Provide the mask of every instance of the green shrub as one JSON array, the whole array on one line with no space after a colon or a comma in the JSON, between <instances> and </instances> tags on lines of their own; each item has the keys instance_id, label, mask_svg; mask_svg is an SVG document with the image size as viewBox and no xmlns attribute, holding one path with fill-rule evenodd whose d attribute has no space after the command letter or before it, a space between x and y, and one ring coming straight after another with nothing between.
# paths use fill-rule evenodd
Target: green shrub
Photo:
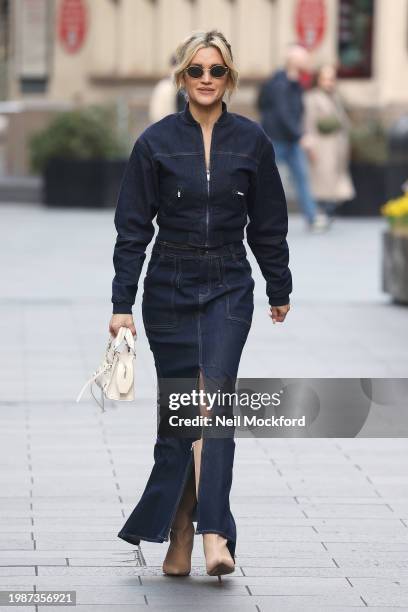
<instances>
[{"instance_id":1,"label":"green shrub","mask_svg":"<svg viewBox=\"0 0 408 612\"><path fill-rule=\"evenodd\" d=\"M126 146L117 135L114 125L114 115L109 107L91 106L84 109L75 110L59 113L46 128L32 135L29 142L30 164L32 169L37 172L42 172L50 159L54 158L77 159L111 159L128 156Z\"/></svg>"}]
</instances>

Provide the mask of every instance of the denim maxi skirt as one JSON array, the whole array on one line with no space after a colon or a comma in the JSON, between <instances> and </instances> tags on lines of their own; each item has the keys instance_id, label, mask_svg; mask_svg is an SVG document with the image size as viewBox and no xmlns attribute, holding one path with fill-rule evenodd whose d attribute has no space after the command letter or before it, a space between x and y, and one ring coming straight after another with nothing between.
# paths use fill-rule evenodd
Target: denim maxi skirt
<instances>
[{"instance_id":1,"label":"denim maxi skirt","mask_svg":"<svg viewBox=\"0 0 408 612\"><path fill-rule=\"evenodd\" d=\"M252 271L243 241L216 247L198 247L155 240L145 278L142 305L143 322L154 359L158 379L187 378L198 381L201 369L206 393L221 390L234 391L241 354L251 326L254 306ZM171 526L188 479L194 475L192 441L203 437L198 496L192 519L197 522L196 533L218 533L227 538L227 547L235 561L236 527L229 500L232 478L235 447L234 435L206 435L205 427L201 434L190 437L177 437L158 433L154 448L154 465L141 498L118 534L123 540L136 545L142 540L157 542L168 541ZM226 409L214 403L212 414L224 414Z\"/></svg>"}]
</instances>

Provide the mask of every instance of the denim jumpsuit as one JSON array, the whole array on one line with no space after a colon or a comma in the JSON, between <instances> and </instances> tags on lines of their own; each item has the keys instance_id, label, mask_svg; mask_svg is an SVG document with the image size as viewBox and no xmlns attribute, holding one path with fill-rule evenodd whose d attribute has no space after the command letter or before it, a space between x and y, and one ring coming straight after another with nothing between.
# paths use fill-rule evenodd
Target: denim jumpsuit
<instances>
[{"instance_id":1,"label":"denim jumpsuit","mask_svg":"<svg viewBox=\"0 0 408 612\"><path fill-rule=\"evenodd\" d=\"M112 284L113 313L132 313L146 249L154 234L153 219L157 216L158 231L144 280L142 307L143 322L159 380L189 378L197 381L201 370L206 392L219 390L233 392L241 356L252 322L254 281L244 242L244 234L265 279L269 305L287 305L292 287L287 240L287 207L271 141L259 124L241 115L229 112L223 100L221 115L213 126L210 155L210 170L206 171L204 141L201 126L192 115L187 102L183 111L169 115L145 129L135 143L123 177L115 213L116 241L113 258L115 274ZM142 496L118 534L125 541L136 545L142 540L161 542L168 540L172 523L187 481L193 474L193 441L201 436L179 437L161 434L159 430L154 447L154 464ZM196 533L219 533L227 539L227 547L235 561L236 526L229 502L235 447L233 431L221 436L207 435L204 427L198 494L192 520L197 522ZM230 409L215 404L213 414L222 414Z\"/></svg>"}]
</instances>

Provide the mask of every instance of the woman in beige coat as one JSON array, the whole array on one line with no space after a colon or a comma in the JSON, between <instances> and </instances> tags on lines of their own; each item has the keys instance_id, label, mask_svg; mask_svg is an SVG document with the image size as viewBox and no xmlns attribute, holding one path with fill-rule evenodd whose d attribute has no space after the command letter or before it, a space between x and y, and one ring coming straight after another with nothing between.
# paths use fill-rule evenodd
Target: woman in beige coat
<instances>
[{"instance_id":1,"label":"woman in beige coat","mask_svg":"<svg viewBox=\"0 0 408 612\"><path fill-rule=\"evenodd\" d=\"M336 88L336 70L332 65L326 64L319 69L316 79L316 86L304 95L305 111L304 120L305 136L302 142L309 156L311 190L320 208L332 219L337 206L354 197L355 191L349 171L349 160L350 154L349 135L350 123Z\"/></svg>"}]
</instances>

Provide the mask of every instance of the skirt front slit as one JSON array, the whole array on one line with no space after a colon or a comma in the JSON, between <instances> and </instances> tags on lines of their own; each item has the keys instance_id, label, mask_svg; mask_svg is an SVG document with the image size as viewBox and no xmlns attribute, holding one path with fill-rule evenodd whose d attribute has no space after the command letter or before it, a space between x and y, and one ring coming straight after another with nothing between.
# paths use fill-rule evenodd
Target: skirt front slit
<instances>
[{"instance_id":1,"label":"skirt front slit","mask_svg":"<svg viewBox=\"0 0 408 612\"><path fill-rule=\"evenodd\" d=\"M143 321L150 348L153 354L158 381L174 379L191 379L197 382L201 371L205 392L234 392L240 359L251 325L254 305L253 300L254 283L244 244L240 242L207 249L155 241L145 278L142 305ZM214 427L204 427L198 437L177 437L158 433L154 447L154 464L142 496L119 533L119 537L132 544L139 544L140 540L163 542L168 540L172 522L185 487L194 470L192 442L202 436L201 465L197 500L192 519L197 522L196 533L218 533L227 538L227 547L235 560L236 526L229 502L232 481L235 447L234 432L214 434ZM210 415L232 415L231 408L215 401Z\"/></svg>"}]
</instances>

